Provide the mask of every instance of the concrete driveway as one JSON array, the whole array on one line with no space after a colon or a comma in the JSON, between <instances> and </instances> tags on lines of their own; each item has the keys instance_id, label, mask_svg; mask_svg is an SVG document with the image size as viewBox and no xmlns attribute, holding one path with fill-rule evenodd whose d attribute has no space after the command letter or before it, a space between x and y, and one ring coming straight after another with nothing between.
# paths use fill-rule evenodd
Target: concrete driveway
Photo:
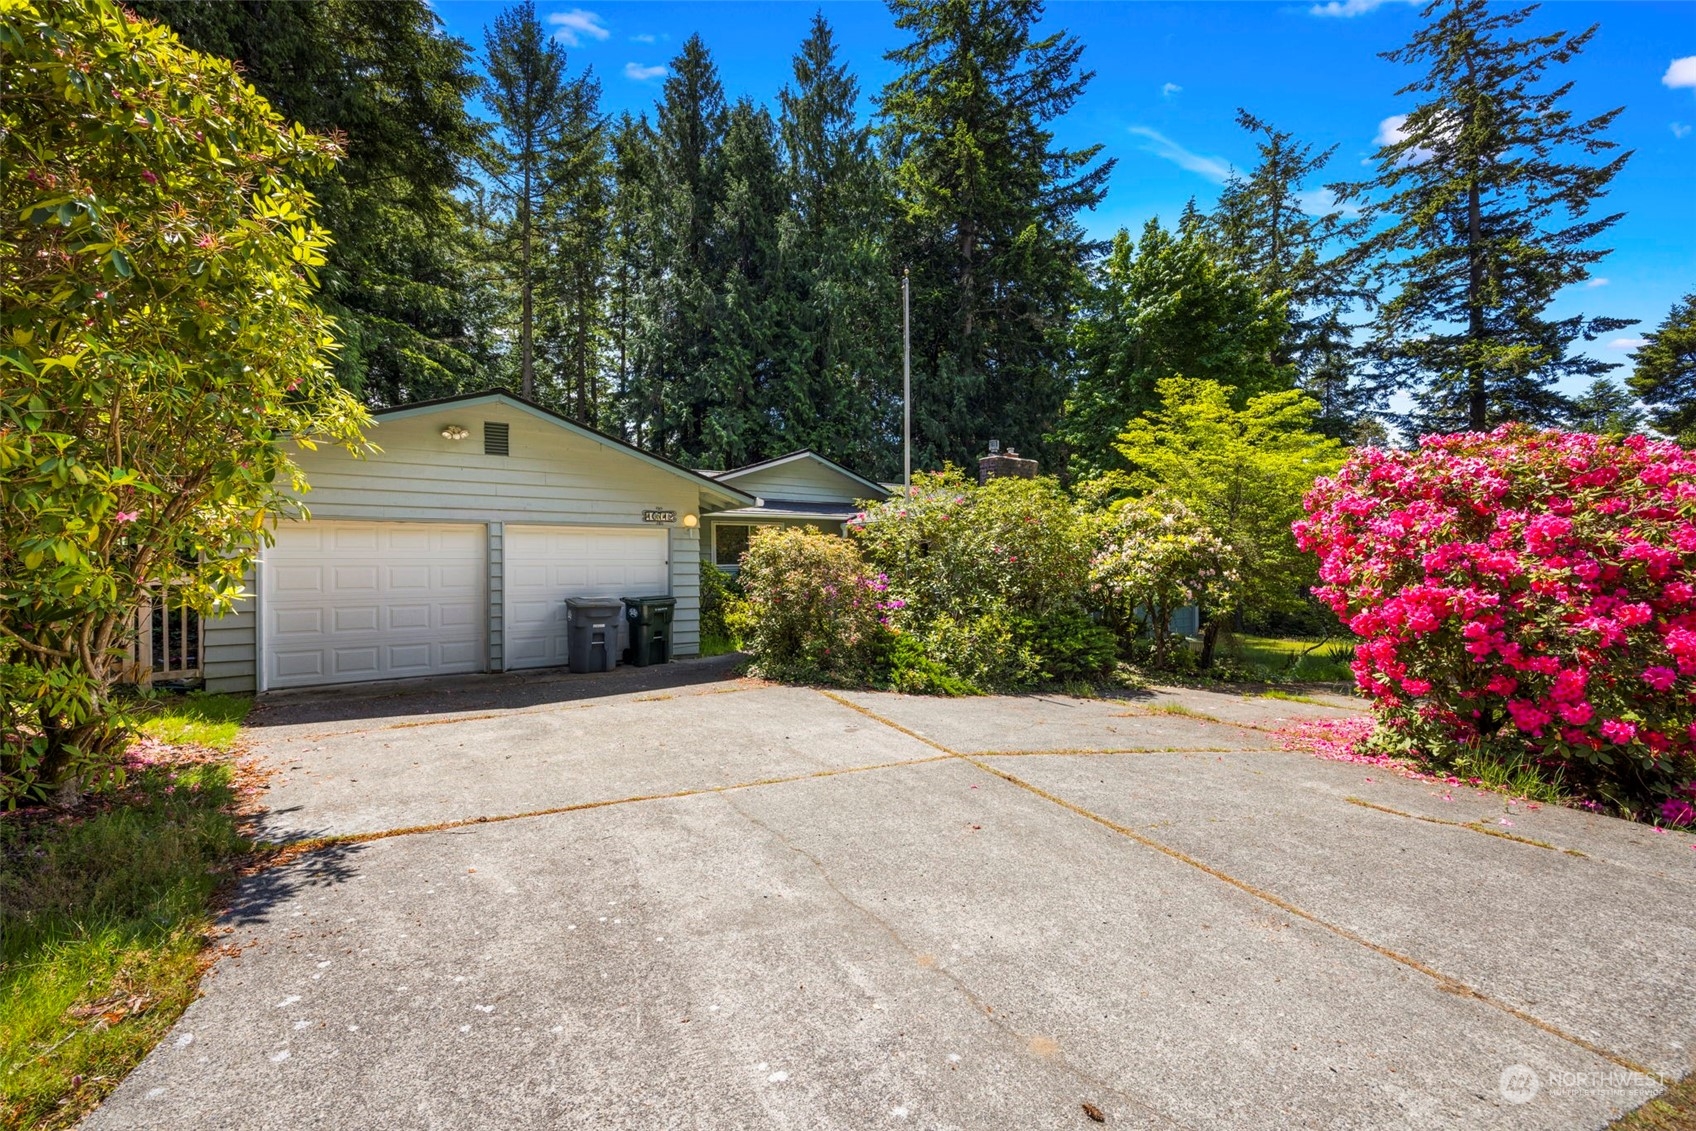
<instances>
[{"instance_id":1,"label":"concrete driveway","mask_svg":"<svg viewBox=\"0 0 1696 1131\"><path fill-rule=\"evenodd\" d=\"M777 687L730 679L722 662L597 676L475 681L271 700L254 716L256 745L274 768L265 827L273 839L355 835L250 881L230 916L242 952L220 962L174 1032L87 1122L87 1128L1085 1128L1356 1128L1597 1128L1691 1069L1696 1037L1696 856L1691 839L1576 812L1509 805L1501 798L1281 749L1290 719L1347 718L1354 707L1180 691L1115 702L1050 697L938 700Z\"/></svg>"}]
</instances>

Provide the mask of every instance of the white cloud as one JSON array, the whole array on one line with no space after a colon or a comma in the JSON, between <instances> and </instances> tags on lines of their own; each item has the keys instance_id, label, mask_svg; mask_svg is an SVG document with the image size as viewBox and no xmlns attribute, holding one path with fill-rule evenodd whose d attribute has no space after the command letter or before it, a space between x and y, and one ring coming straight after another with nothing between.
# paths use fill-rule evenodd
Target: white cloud
<instances>
[{"instance_id":1,"label":"white cloud","mask_svg":"<svg viewBox=\"0 0 1696 1131\"><path fill-rule=\"evenodd\" d=\"M1692 127L1687 124L1675 122L1670 124L1670 128L1675 138L1681 139L1689 135L1692 131Z\"/></svg>"},{"instance_id":2,"label":"white cloud","mask_svg":"<svg viewBox=\"0 0 1696 1131\"><path fill-rule=\"evenodd\" d=\"M1407 115L1390 115L1381 121L1373 142L1381 147L1402 143L1408 136L1406 129ZM1435 156L1434 151L1423 147L1416 146L1404 153L1401 159L1402 164L1418 164L1428 160Z\"/></svg>"},{"instance_id":3,"label":"white cloud","mask_svg":"<svg viewBox=\"0 0 1696 1131\"><path fill-rule=\"evenodd\" d=\"M1316 188L1303 191L1297 194L1297 200L1304 212L1312 216L1321 216L1336 212L1346 217L1351 218L1358 216L1361 210L1360 205L1354 202L1344 203L1339 201L1334 193L1325 188Z\"/></svg>"},{"instance_id":4,"label":"white cloud","mask_svg":"<svg viewBox=\"0 0 1696 1131\"><path fill-rule=\"evenodd\" d=\"M1128 129L1131 134L1146 140L1145 150L1188 171L1196 173L1215 183L1223 184L1232 172L1232 166L1224 159L1195 154L1156 131L1146 127L1135 126Z\"/></svg>"},{"instance_id":5,"label":"white cloud","mask_svg":"<svg viewBox=\"0 0 1696 1131\"><path fill-rule=\"evenodd\" d=\"M1673 60L1660 81L1669 88L1696 88L1696 55L1690 55Z\"/></svg>"},{"instance_id":6,"label":"white cloud","mask_svg":"<svg viewBox=\"0 0 1696 1131\"><path fill-rule=\"evenodd\" d=\"M1307 10L1313 16L1348 18L1368 13L1383 5L1389 0L1327 0L1327 2L1314 4ZM1416 0L1405 0L1410 3Z\"/></svg>"},{"instance_id":7,"label":"white cloud","mask_svg":"<svg viewBox=\"0 0 1696 1131\"><path fill-rule=\"evenodd\" d=\"M657 36L649 33L642 33L630 36L630 41L635 43L650 44L657 42Z\"/></svg>"},{"instance_id":8,"label":"white cloud","mask_svg":"<svg viewBox=\"0 0 1696 1131\"><path fill-rule=\"evenodd\" d=\"M1170 82L1165 82L1161 88L1161 94L1163 98L1170 98L1174 95L1182 91L1183 87L1178 84Z\"/></svg>"},{"instance_id":9,"label":"white cloud","mask_svg":"<svg viewBox=\"0 0 1696 1131\"><path fill-rule=\"evenodd\" d=\"M1642 338L1619 338L1607 342L1606 346L1611 349L1626 350L1636 350L1648 344L1647 340Z\"/></svg>"},{"instance_id":10,"label":"white cloud","mask_svg":"<svg viewBox=\"0 0 1696 1131\"><path fill-rule=\"evenodd\" d=\"M647 66L634 62L627 62L624 68L624 73L627 78L640 82L650 81L665 76L668 68L664 65Z\"/></svg>"},{"instance_id":11,"label":"white cloud","mask_svg":"<svg viewBox=\"0 0 1696 1131\"><path fill-rule=\"evenodd\" d=\"M602 17L595 13L584 9L573 9L563 13L552 13L547 16L547 22L557 28L554 37L571 47L581 46L585 38L604 42L612 34L605 25Z\"/></svg>"},{"instance_id":12,"label":"white cloud","mask_svg":"<svg viewBox=\"0 0 1696 1131\"><path fill-rule=\"evenodd\" d=\"M1585 286L1592 289L1606 286L1610 284L1611 280L1605 277L1595 277L1586 281Z\"/></svg>"}]
</instances>

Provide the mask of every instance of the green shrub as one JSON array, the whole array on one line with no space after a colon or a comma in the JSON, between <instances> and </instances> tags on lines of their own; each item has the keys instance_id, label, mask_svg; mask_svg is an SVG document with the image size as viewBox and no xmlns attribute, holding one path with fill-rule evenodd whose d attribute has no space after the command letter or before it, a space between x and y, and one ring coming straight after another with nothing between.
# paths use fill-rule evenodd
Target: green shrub
<instances>
[{"instance_id":1,"label":"green shrub","mask_svg":"<svg viewBox=\"0 0 1696 1131\"><path fill-rule=\"evenodd\" d=\"M965 696L982 694L981 690L969 681L958 677L942 664L927 653L924 643L913 634L903 633L894 636L888 652L888 671L884 681L891 690L912 694L929 694L951 696Z\"/></svg>"},{"instance_id":2,"label":"green shrub","mask_svg":"<svg viewBox=\"0 0 1696 1131\"><path fill-rule=\"evenodd\" d=\"M700 629L704 654L716 654L737 649L740 643L739 633L732 627L738 608L745 602L743 588L739 581L712 563L703 559L700 564L700 590L701 610Z\"/></svg>"},{"instance_id":3,"label":"green shrub","mask_svg":"<svg viewBox=\"0 0 1696 1131\"><path fill-rule=\"evenodd\" d=\"M812 529L767 529L756 532L744 557L740 578L747 597L747 614L730 619L729 628L740 631L760 673L775 679L865 685L886 669L891 635L884 622L883 582L870 576L856 548L843 538Z\"/></svg>"},{"instance_id":4,"label":"green shrub","mask_svg":"<svg viewBox=\"0 0 1696 1131\"><path fill-rule=\"evenodd\" d=\"M1014 621L1015 637L1039 665L1041 677L1048 680L1066 682L1096 680L1112 670L1118 658L1119 636L1081 612L1065 610L1043 618L1020 618Z\"/></svg>"},{"instance_id":5,"label":"green shrub","mask_svg":"<svg viewBox=\"0 0 1696 1131\"><path fill-rule=\"evenodd\" d=\"M943 612L912 632L923 646L925 653L951 674L981 689L993 691L1012 690L1039 682L1042 674L1040 659L1021 643L1014 619L1002 608L978 616L960 619Z\"/></svg>"},{"instance_id":6,"label":"green shrub","mask_svg":"<svg viewBox=\"0 0 1696 1131\"><path fill-rule=\"evenodd\" d=\"M916 475L911 495L874 505L849 530L873 570L885 576L891 591L902 603L896 620L923 625L943 613L963 622L1000 609L1012 616L1040 616L1080 606L1098 536L1096 519L1065 494L1054 479L999 478L981 487L967 481L957 469Z\"/></svg>"}]
</instances>

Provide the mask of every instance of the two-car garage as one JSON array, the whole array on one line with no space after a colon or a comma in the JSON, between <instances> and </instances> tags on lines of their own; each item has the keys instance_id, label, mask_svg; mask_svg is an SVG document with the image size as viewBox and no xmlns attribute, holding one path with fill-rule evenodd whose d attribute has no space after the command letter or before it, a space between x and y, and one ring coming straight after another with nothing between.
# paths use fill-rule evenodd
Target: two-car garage
<instances>
[{"instance_id":1,"label":"two-car garage","mask_svg":"<svg viewBox=\"0 0 1696 1131\"><path fill-rule=\"evenodd\" d=\"M264 558L267 585L262 600L261 646L268 689L507 669L559 666L567 663L566 597L666 593L670 582L667 530L547 525L316 521L282 528ZM503 647L491 651L490 637L502 638ZM491 555L491 538L501 551Z\"/></svg>"},{"instance_id":2,"label":"two-car garage","mask_svg":"<svg viewBox=\"0 0 1696 1131\"><path fill-rule=\"evenodd\" d=\"M300 442L289 451L311 488L297 497L304 515L279 521L232 611L203 625L202 672L208 690L245 693L398 679L566 666L569 659L567 597L667 596L674 601L666 654L683 658L699 652L700 529L703 515L757 505L755 496L505 392L493 391L375 410L361 450ZM630 644L627 626L621 622L619 648Z\"/></svg>"}]
</instances>

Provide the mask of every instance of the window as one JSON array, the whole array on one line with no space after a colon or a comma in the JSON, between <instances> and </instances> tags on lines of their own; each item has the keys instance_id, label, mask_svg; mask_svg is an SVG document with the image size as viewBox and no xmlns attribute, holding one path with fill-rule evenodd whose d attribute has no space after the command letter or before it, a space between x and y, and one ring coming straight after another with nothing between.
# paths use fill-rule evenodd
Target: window
<instances>
[{"instance_id":1,"label":"window","mask_svg":"<svg viewBox=\"0 0 1696 1131\"><path fill-rule=\"evenodd\" d=\"M715 563L721 567L737 568L747 548L753 528L749 525L733 524L714 525L714 545Z\"/></svg>"},{"instance_id":2,"label":"window","mask_svg":"<svg viewBox=\"0 0 1696 1131\"><path fill-rule=\"evenodd\" d=\"M509 424L502 422L484 422L484 453L490 455L509 456Z\"/></svg>"}]
</instances>

